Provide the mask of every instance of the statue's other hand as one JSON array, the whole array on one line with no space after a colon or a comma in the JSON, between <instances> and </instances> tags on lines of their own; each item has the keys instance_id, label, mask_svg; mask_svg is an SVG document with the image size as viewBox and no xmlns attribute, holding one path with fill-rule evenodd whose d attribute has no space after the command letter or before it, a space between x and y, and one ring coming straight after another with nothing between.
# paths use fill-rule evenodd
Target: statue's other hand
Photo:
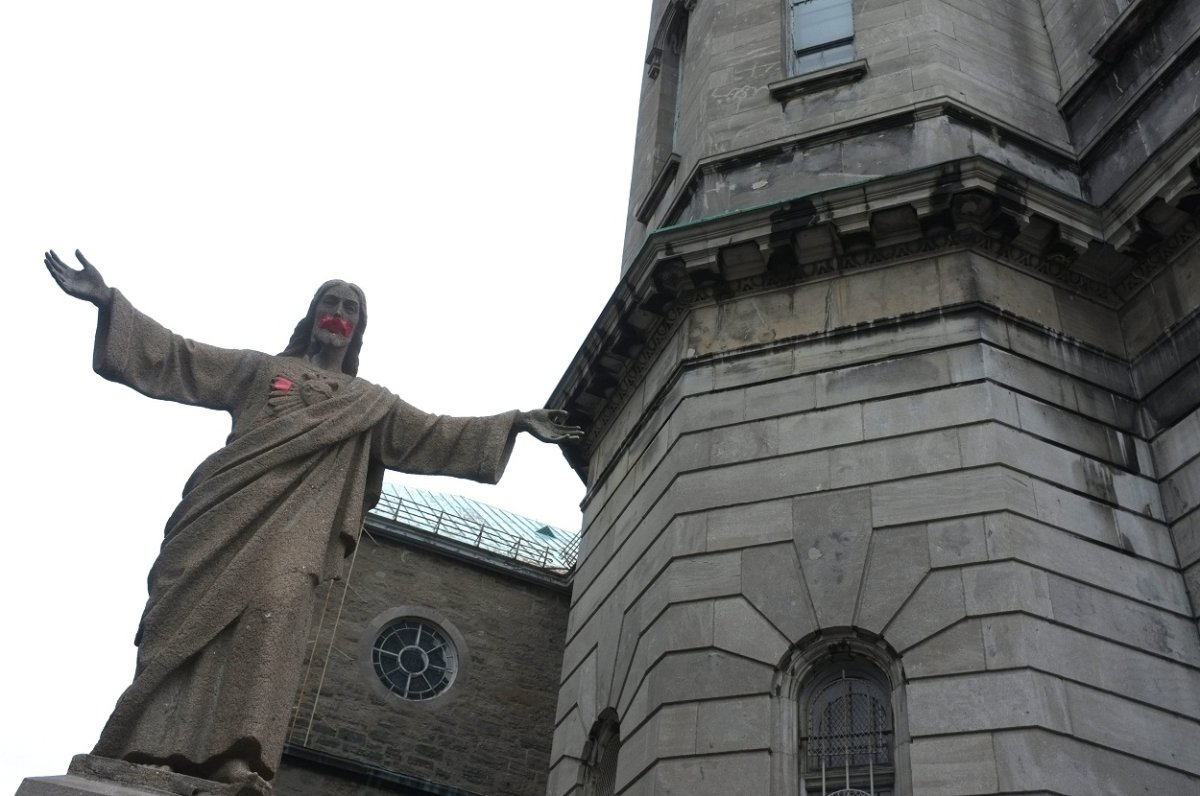
<instances>
[{"instance_id":1,"label":"statue's other hand","mask_svg":"<svg viewBox=\"0 0 1200 796\"><path fill-rule=\"evenodd\" d=\"M565 442L578 440L583 437L583 431L580 427L566 425L567 412L563 410L538 409L527 412L523 412L520 417L521 428L543 442L558 444Z\"/></svg>"},{"instance_id":2,"label":"statue's other hand","mask_svg":"<svg viewBox=\"0 0 1200 796\"><path fill-rule=\"evenodd\" d=\"M76 298L88 301L100 307L105 306L111 302L112 290L106 284L100 273L84 256L80 251L76 250L75 254L82 266L82 270L76 270L62 261L54 251L50 250L44 254L44 262L51 275L65 293Z\"/></svg>"}]
</instances>

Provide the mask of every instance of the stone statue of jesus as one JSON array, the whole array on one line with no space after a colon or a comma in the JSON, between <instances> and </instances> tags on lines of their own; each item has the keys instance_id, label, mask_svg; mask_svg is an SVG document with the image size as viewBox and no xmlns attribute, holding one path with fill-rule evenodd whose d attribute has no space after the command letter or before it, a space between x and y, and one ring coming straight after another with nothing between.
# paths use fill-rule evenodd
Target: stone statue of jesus
<instances>
[{"instance_id":1,"label":"stone statue of jesus","mask_svg":"<svg viewBox=\"0 0 1200 796\"><path fill-rule=\"evenodd\" d=\"M339 575L343 559L355 546L365 513L379 497L384 469L462 477L495 484L503 472L516 435L523 430L550 444L577 439L583 434L558 410L513 411L490 417L448 417L423 413L383 388L356 377L367 313L363 292L353 284L334 280L321 286L282 354L216 348L179 337L137 310L77 251L82 270L67 265L52 250L44 256L47 268L64 292L100 308L92 364L98 374L152 397L230 412L233 429L224 446L201 463L185 486L181 503L167 522L161 551L149 575L149 597L137 634L138 655L134 680L118 701L93 753L223 782L237 782L257 775L270 782L278 768L293 700L299 683L316 585Z\"/></svg>"}]
</instances>

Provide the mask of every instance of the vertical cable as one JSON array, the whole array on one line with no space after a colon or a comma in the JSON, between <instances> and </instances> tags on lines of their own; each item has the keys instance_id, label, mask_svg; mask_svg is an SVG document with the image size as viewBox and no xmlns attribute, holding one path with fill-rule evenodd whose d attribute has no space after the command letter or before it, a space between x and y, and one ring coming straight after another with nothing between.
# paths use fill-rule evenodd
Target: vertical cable
<instances>
[{"instance_id":1,"label":"vertical cable","mask_svg":"<svg viewBox=\"0 0 1200 796\"><path fill-rule=\"evenodd\" d=\"M348 591L358 552L361 545L356 543L344 583L343 592L331 631L331 637L323 665L320 679L318 683L304 738L302 744L307 745L311 731L328 667L328 662L333 648L337 630ZM360 530L360 539L365 526L365 521L363 526Z\"/></svg>"},{"instance_id":2,"label":"vertical cable","mask_svg":"<svg viewBox=\"0 0 1200 796\"><path fill-rule=\"evenodd\" d=\"M302 704L302 698L308 682L317 653L317 646L319 642L328 606L329 598L334 584L330 580L323 602L317 629L312 639L312 649L309 655L309 659L298 694L287 736L290 741L295 730Z\"/></svg>"}]
</instances>

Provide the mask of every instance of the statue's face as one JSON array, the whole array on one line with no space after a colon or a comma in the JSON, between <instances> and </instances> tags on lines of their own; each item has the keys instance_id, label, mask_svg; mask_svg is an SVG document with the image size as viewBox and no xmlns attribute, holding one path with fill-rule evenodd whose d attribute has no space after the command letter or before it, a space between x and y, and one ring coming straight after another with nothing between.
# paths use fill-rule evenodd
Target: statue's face
<instances>
[{"instance_id":1,"label":"statue's face","mask_svg":"<svg viewBox=\"0 0 1200 796\"><path fill-rule=\"evenodd\" d=\"M354 330L359 324L361 313L361 305L357 292L347 285L337 285L324 292L317 304L312 339L324 345L336 347L346 347L350 343Z\"/></svg>"}]
</instances>

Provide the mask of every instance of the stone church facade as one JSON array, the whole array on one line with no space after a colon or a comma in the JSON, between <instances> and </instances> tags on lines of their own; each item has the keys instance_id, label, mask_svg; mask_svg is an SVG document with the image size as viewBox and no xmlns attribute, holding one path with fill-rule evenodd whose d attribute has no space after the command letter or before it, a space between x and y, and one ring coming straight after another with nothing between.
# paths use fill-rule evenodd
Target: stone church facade
<instances>
[{"instance_id":1,"label":"stone church facade","mask_svg":"<svg viewBox=\"0 0 1200 796\"><path fill-rule=\"evenodd\" d=\"M348 577L322 592L276 794L287 796L438 794L445 796L999 796L1200 793L1200 0L653 0L620 282L547 404L567 408L588 437L566 455L587 485L579 557L529 559L557 529L507 527L503 544L431 506L402 515L395 491L371 516Z\"/></svg>"},{"instance_id":2,"label":"stone church facade","mask_svg":"<svg viewBox=\"0 0 1200 796\"><path fill-rule=\"evenodd\" d=\"M311 628L304 681L297 699L283 762L273 787L278 796L380 796L384 794L456 796L540 796L545 793L559 660L564 641L573 535L465 498L387 484L380 504L367 515L363 535L343 580L322 586Z\"/></svg>"},{"instance_id":3,"label":"stone church facade","mask_svg":"<svg viewBox=\"0 0 1200 796\"><path fill-rule=\"evenodd\" d=\"M654 0L620 283L550 400L589 428L587 443L567 455L587 484L581 555L574 577L547 790L550 796L887 793L891 795L1188 793L1200 791L1200 253L1199 1L1182 0Z\"/></svg>"}]
</instances>

